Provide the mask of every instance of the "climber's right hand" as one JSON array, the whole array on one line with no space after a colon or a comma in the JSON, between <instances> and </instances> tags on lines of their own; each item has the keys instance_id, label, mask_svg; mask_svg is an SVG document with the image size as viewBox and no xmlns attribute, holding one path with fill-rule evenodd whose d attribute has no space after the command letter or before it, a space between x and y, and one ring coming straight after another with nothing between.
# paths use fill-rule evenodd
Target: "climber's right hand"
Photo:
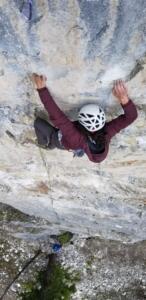
<instances>
[{"instance_id":1,"label":"climber's right hand","mask_svg":"<svg viewBox=\"0 0 146 300\"><path fill-rule=\"evenodd\" d=\"M119 102L123 105L127 104L129 102L128 91L126 86L124 82L125 81L120 80L116 80L118 81L115 81L112 91L114 96L117 98L118 98Z\"/></svg>"},{"instance_id":2,"label":"climber's right hand","mask_svg":"<svg viewBox=\"0 0 146 300\"><path fill-rule=\"evenodd\" d=\"M32 78L32 79L35 84L37 89L41 89L45 87L46 87L46 83L47 79L46 76L42 75L39 75L35 73L33 73Z\"/></svg>"}]
</instances>

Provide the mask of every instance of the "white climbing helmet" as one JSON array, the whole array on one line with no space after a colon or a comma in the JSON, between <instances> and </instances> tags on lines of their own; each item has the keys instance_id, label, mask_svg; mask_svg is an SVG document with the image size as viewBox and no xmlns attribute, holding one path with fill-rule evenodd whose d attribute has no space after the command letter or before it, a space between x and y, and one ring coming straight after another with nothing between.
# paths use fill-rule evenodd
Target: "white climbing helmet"
<instances>
[{"instance_id":1,"label":"white climbing helmet","mask_svg":"<svg viewBox=\"0 0 146 300\"><path fill-rule=\"evenodd\" d=\"M97 131L104 127L106 119L105 116L105 114L102 108L95 104L90 104L83 106L80 110L78 115L78 119L79 123L85 127L88 131L93 132Z\"/></svg>"}]
</instances>

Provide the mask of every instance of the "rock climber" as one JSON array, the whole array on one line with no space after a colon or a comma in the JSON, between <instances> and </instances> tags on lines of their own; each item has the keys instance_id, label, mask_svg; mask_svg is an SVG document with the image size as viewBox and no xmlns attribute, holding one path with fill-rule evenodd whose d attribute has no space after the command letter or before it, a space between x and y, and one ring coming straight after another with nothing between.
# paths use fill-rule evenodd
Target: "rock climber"
<instances>
[{"instance_id":1,"label":"rock climber","mask_svg":"<svg viewBox=\"0 0 146 300\"><path fill-rule=\"evenodd\" d=\"M40 98L50 117L53 126L39 117L37 117L34 123L35 132L37 137L38 145L50 149L58 148L65 150L72 150L75 156L82 156L86 154L91 162L99 163L105 159L109 150L109 145L112 137L116 135L121 130L130 125L137 117L137 110L135 105L131 99L129 99L128 92L124 82L122 80L118 80L115 82L112 90L113 94L118 100L124 110L124 114L121 115L109 122L106 122L105 114L102 108L101 108L96 104L89 104L82 107L78 114L78 120L73 122L66 116L58 106L51 95L46 85L47 78L41 75L33 74L33 80L36 86Z\"/></svg>"}]
</instances>

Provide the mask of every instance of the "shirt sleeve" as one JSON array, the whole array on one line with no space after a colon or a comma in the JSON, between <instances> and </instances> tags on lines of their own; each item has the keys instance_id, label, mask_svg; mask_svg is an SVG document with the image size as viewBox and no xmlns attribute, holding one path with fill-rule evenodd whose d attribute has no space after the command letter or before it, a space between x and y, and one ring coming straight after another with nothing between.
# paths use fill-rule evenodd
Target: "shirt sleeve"
<instances>
[{"instance_id":1,"label":"shirt sleeve","mask_svg":"<svg viewBox=\"0 0 146 300\"><path fill-rule=\"evenodd\" d=\"M76 128L75 126L61 110L55 102L48 89L45 87L46 88L39 89L37 90L39 94L40 98L50 117L50 119L54 125L56 127L60 129L62 133L63 137L68 143L68 144L71 149L75 149L81 146L83 142L84 137L83 136Z\"/></svg>"},{"instance_id":2,"label":"shirt sleeve","mask_svg":"<svg viewBox=\"0 0 146 300\"><path fill-rule=\"evenodd\" d=\"M127 127L136 120L137 116L138 116L136 107L132 100L129 99L128 103L124 105L122 105L123 111L124 109L124 114L123 114L109 122L106 123L106 127L108 135L111 138L121 130Z\"/></svg>"}]
</instances>

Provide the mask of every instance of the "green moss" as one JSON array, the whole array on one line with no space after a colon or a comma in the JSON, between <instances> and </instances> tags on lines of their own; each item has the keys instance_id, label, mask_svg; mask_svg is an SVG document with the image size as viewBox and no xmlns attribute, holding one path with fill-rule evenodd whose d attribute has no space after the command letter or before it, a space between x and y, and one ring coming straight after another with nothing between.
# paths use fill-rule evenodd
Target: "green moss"
<instances>
[{"instance_id":1,"label":"green moss","mask_svg":"<svg viewBox=\"0 0 146 300\"><path fill-rule=\"evenodd\" d=\"M33 290L36 283L34 282L26 282L28 283L24 283L22 286L23 292L24 290L26 294L30 294L32 290Z\"/></svg>"},{"instance_id":2,"label":"green moss","mask_svg":"<svg viewBox=\"0 0 146 300\"><path fill-rule=\"evenodd\" d=\"M53 262L53 265L51 265L50 269L38 272L35 282L31 282L27 283L23 286L23 290L21 294L19 294L20 299L25 300L62 300L62 299L66 300L70 300L71 294L75 292L76 291L75 284L79 279L79 274L71 274L68 269L64 269L59 263Z\"/></svg>"},{"instance_id":3,"label":"green moss","mask_svg":"<svg viewBox=\"0 0 146 300\"><path fill-rule=\"evenodd\" d=\"M90 260L86 261L87 268L88 266L89 268L92 264L92 261Z\"/></svg>"},{"instance_id":4,"label":"green moss","mask_svg":"<svg viewBox=\"0 0 146 300\"><path fill-rule=\"evenodd\" d=\"M81 275L79 271L75 271L73 276L73 280L76 282L80 281L81 279Z\"/></svg>"},{"instance_id":5,"label":"green moss","mask_svg":"<svg viewBox=\"0 0 146 300\"><path fill-rule=\"evenodd\" d=\"M87 267L91 267L92 263L93 264L95 258L96 257L93 256L89 257L89 258L86 262Z\"/></svg>"},{"instance_id":6,"label":"green moss","mask_svg":"<svg viewBox=\"0 0 146 300\"><path fill-rule=\"evenodd\" d=\"M69 242L70 242L71 238L72 240L73 234L70 232L65 232L59 235L58 236L57 238L61 245L62 244L63 245Z\"/></svg>"}]
</instances>

